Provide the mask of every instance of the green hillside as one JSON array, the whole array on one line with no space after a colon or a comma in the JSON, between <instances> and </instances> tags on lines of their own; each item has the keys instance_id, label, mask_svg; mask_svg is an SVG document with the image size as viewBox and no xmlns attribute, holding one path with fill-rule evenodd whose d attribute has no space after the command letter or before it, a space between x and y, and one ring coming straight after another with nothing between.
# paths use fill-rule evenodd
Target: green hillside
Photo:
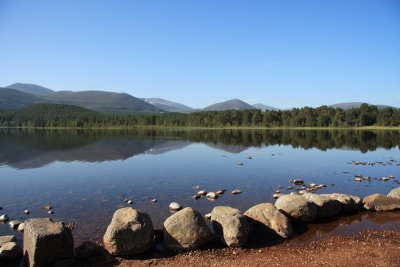
<instances>
[{"instance_id":1,"label":"green hillside","mask_svg":"<svg viewBox=\"0 0 400 267\"><path fill-rule=\"evenodd\" d=\"M22 92L18 90L7 88L0 88L0 109L5 110L13 110L23 108L34 104L39 103L49 102L49 100L43 98L43 97L23 92Z\"/></svg>"}]
</instances>

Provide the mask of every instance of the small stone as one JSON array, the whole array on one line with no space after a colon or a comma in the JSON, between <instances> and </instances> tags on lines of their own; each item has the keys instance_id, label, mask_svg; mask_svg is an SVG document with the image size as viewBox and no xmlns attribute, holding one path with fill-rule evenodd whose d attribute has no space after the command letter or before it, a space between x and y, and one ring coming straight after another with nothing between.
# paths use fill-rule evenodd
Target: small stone
<instances>
[{"instance_id":1,"label":"small stone","mask_svg":"<svg viewBox=\"0 0 400 267\"><path fill-rule=\"evenodd\" d=\"M222 190L220 190L216 192L216 194L221 195L225 194L224 193L224 191Z\"/></svg>"},{"instance_id":2,"label":"small stone","mask_svg":"<svg viewBox=\"0 0 400 267\"><path fill-rule=\"evenodd\" d=\"M202 196L199 195L196 195L192 196L192 199L197 200Z\"/></svg>"},{"instance_id":3,"label":"small stone","mask_svg":"<svg viewBox=\"0 0 400 267\"><path fill-rule=\"evenodd\" d=\"M19 232L23 232L24 230L24 223L23 223L19 224L19 225L17 229Z\"/></svg>"},{"instance_id":4,"label":"small stone","mask_svg":"<svg viewBox=\"0 0 400 267\"><path fill-rule=\"evenodd\" d=\"M318 186L314 183L311 183L310 186L311 187L315 187Z\"/></svg>"},{"instance_id":5,"label":"small stone","mask_svg":"<svg viewBox=\"0 0 400 267\"><path fill-rule=\"evenodd\" d=\"M211 220L211 215L212 217L211 213L206 214L204 217L206 218L204 219Z\"/></svg>"},{"instance_id":6,"label":"small stone","mask_svg":"<svg viewBox=\"0 0 400 267\"><path fill-rule=\"evenodd\" d=\"M148 196L145 196L145 199L150 199L152 197Z\"/></svg>"},{"instance_id":7,"label":"small stone","mask_svg":"<svg viewBox=\"0 0 400 267\"><path fill-rule=\"evenodd\" d=\"M245 157L248 159L252 159L252 157L250 156Z\"/></svg>"},{"instance_id":8,"label":"small stone","mask_svg":"<svg viewBox=\"0 0 400 267\"><path fill-rule=\"evenodd\" d=\"M40 208L40 209L44 209L48 210L52 209L52 206L43 206L41 207Z\"/></svg>"},{"instance_id":9,"label":"small stone","mask_svg":"<svg viewBox=\"0 0 400 267\"><path fill-rule=\"evenodd\" d=\"M234 190L230 193L234 195L242 193L241 192L241 190Z\"/></svg>"},{"instance_id":10,"label":"small stone","mask_svg":"<svg viewBox=\"0 0 400 267\"><path fill-rule=\"evenodd\" d=\"M244 164L242 162L238 162L238 163L236 164L240 166Z\"/></svg>"},{"instance_id":11,"label":"small stone","mask_svg":"<svg viewBox=\"0 0 400 267\"><path fill-rule=\"evenodd\" d=\"M394 179L394 176L392 175L390 176L389 177L389 178Z\"/></svg>"},{"instance_id":12,"label":"small stone","mask_svg":"<svg viewBox=\"0 0 400 267\"><path fill-rule=\"evenodd\" d=\"M198 192L198 195L203 196L204 196L208 193L204 190L202 190Z\"/></svg>"},{"instance_id":13,"label":"small stone","mask_svg":"<svg viewBox=\"0 0 400 267\"><path fill-rule=\"evenodd\" d=\"M9 224L10 228L14 230L16 230L21 223L22 223L21 221L13 220L14 221L10 221Z\"/></svg>"},{"instance_id":14,"label":"small stone","mask_svg":"<svg viewBox=\"0 0 400 267\"><path fill-rule=\"evenodd\" d=\"M24 214L29 214L31 212L28 210L24 210Z\"/></svg>"},{"instance_id":15,"label":"small stone","mask_svg":"<svg viewBox=\"0 0 400 267\"><path fill-rule=\"evenodd\" d=\"M278 186L278 189L283 189L283 186Z\"/></svg>"},{"instance_id":16,"label":"small stone","mask_svg":"<svg viewBox=\"0 0 400 267\"><path fill-rule=\"evenodd\" d=\"M124 201L126 204L129 200L128 199L124 199Z\"/></svg>"},{"instance_id":17,"label":"small stone","mask_svg":"<svg viewBox=\"0 0 400 267\"><path fill-rule=\"evenodd\" d=\"M307 191L306 190L302 190L298 192L300 193L298 194L302 195L307 193Z\"/></svg>"},{"instance_id":18,"label":"small stone","mask_svg":"<svg viewBox=\"0 0 400 267\"><path fill-rule=\"evenodd\" d=\"M157 202L157 199L152 199L151 202L153 202L153 203Z\"/></svg>"},{"instance_id":19,"label":"small stone","mask_svg":"<svg viewBox=\"0 0 400 267\"><path fill-rule=\"evenodd\" d=\"M301 179L296 179L292 182L296 185L300 185L304 184L304 181Z\"/></svg>"},{"instance_id":20,"label":"small stone","mask_svg":"<svg viewBox=\"0 0 400 267\"><path fill-rule=\"evenodd\" d=\"M48 211L48 214L53 214L55 212L51 211Z\"/></svg>"},{"instance_id":21,"label":"small stone","mask_svg":"<svg viewBox=\"0 0 400 267\"><path fill-rule=\"evenodd\" d=\"M359 182L363 181L362 180L362 178L355 178L354 181Z\"/></svg>"},{"instance_id":22,"label":"small stone","mask_svg":"<svg viewBox=\"0 0 400 267\"><path fill-rule=\"evenodd\" d=\"M178 211L182 209L182 207L179 203L175 202L171 202L169 206L170 211Z\"/></svg>"},{"instance_id":23,"label":"small stone","mask_svg":"<svg viewBox=\"0 0 400 267\"><path fill-rule=\"evenodd\" d=\"M386 177L382 177L381 180L384 181L388 181L390 179Z\"/></svg>"},{"instance_id":24,"label":"small stone","mask_svg":"<svg viewBox=\"0 0 400 267\"><path fill-rule=\"evenodd\" d=\"M133 201L129 200L125 203L129 204L133 204Z\"/></svg>"},{"instance_id":25,"label":"small stone","mask_svg":"<svg viewBox=\"0 0 400 267\"><path fill-rule=\"evenodd\" d=\"M273 194L273 198L276 199L277 199L285 194L281 194L277 193L279 194Z\"/></svg>"},{"instance_id":26,"label":"small stone","mask_svg":"<svg viewBox=\"0 0 400 267\"><path fill-rule=\"evenodd\" d=\"M280 190L275 190L274 193L279 194L280 192Z\"/></svg>"},{"instance_id":27,"label":"small stone","mask_svg":"<svg viewBox=\"0 0 400 267\"><path fill-rule=\"evenodd\" d=\"M4 214L0 216L0 222L2 223L6 223L9 219L10 218L6 215L8 214Z\"/></svg>"},{"instance_id":28,"label":"small stone","mask_svg":"<svg viewBox=\"0 0 400 267\"><path fill-rule=\"evenodd\" d=\"M358 174L353 177L357 178L362 178L362 174Z\"/></svg>"},{"instance_id":29,"label":"small stone","mask_svg":"<svg viewBox=\"0 0 400 267\"><path fill-rule=\"evenodd\" d=\"M287 182L292 183L293 183L293 180L290 180Z\"/></svg>"},{"instance_id":30,"label":"small stone","mask_svg":"<svg viewBox=\"0 0 400 267\"><path fill-rule=\"evenodd\" d=\"M193 186L194 189L200 189L200 186Z\"/></svg>"},{"instance_id":31,"label":"small stone","mask_svg":"<svg viewBox=\"0 0 400 267\"><path fill-rule=\"evenodd\" d=\"M213 192L208 192L210 193L207 193L206 197L208 198L206 199L214 200L218 198L218 195L217 194Z\"/></svg>"},{"instance_id":32,"label":"small stone","mask_svg":"<svg viewBox=\"0 0 400 267\"><path fill-rule=\"evenodd\" d=\"M331 187L335 186L333 185L335 184L330 184Z\"/></svg>"},{"instance_id":33,"label":"small stone","mask_svg":"<svg viewBox=\"0 0 400 267\"><path fill-rule=\"evenodd\" d=\"M293 187L287 187L287 190L289 190L293 189Z\"/></svg>"}]
</instances>

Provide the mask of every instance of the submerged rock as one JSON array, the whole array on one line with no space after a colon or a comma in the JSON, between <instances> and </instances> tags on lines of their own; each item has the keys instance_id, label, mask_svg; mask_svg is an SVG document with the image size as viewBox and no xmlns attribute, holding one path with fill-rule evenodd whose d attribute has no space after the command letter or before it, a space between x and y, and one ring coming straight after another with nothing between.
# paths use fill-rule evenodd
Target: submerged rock
<instances>
[{"instance_id":1,"label":"submerged rock","mask_svg":"<svg viewBox=\"0 0 400 267\"><path fill-rule=\"evenodd\" d=\"M208 242L212 239L212 235L206 223L200 213L196 211L189 207L187 207L170 216L164 223L164 242L170 249L179 251L180 250L195 249L203 245Z\"/></svg>"},{"instance_id":2,"label":"submerged rock","mask_svg":"<svg viewBox=\"0 0 400 267\"><path fill-rule=\"evenodd\" d=\"M242 193L241 190L234 190L230 193L234 195Z\"/></svg>"},{"instance_id":3,"label":"submerged rock","mask_svg":"<svg viewBox=\"0 0 400 267\"><path fill-rule=\"evenodd\" d=\"M202 197L199 195L195 195L191 197L193 198L191 199L197 200Z\"/></svg>"},{"instance_id":4,"label":"submerged rock","mask_svg":"<svg viewBox=\"0 0 400 267\"><path fill-rule=\"evenodd\" d=\"M318 213L318 207L311 201L307 199L301 195L286 195L277 199L275 205L277 209L278 209L290 219L290 220L298 222L309 222L314 221Z\"/></svg>"},{"instance_id":5,"label":"submerged rock","mask_svg":"<svg viewBox=\"0 0 400 267\"><path fill-rule=\"evenodd\" d=\"M30 266L45 266L50 265L59 259L72 258L73 256L73 238L70 230L64 226L64 224L60 222L54 222L48 218L33 218L25 221L25 226L23 238L23 252L24 250L25 263Z\"/></svg>"},{"instance_id":6,"label":"submerged rock","mask_svg":"<svg viewBox=\"0 0 400 267\"><path fill-rule=\"evenodd\" d=\"M211 219L213 228L216 235L223 243L230 247L239 247L245 244L247 240L249 233L249 226L246 217L237 209L232 208L227 206L217 206L212 210L211 215Z\"/></svg>"},{"instance_id":7,"label":"submerged rock","mask_svg":"<svg viewBox=\"0 0 400 267\"><path fill-rule=\"evenodd\" d=\"M400 209L400 199L396 198L394 198L379 194L375 194L368 196L363 199L363 205L366 210L377 211L391 211Z\"/></svg>"},{"instance_id":8,"label":"submerged rock","mask_svg":"<svg viewBox=\"0 0 400 267\"><path fill-rule=\"evenodd\" d=\"M271 231L277 234L283 238L289 238L292 234L292 225L289 219L282 213L271 203L263 203L254 206L247 210L244 214L248 219L250 223L256 231Z\"/></svg>"},{"instance_id":9,"label":"submerged rock","mask_svg":"<svg viewBox=\"0 0 400 267\"><path fill-rule=\"evenodd\" d=\"M117 210L114 214L111 222L107 229L103 239L105 247L110 254L125 256L139 254L146 251L151 248L153 241L154 230L152 222L148 214L144 212L128 207Z\"/></svg>"}]
</instances>

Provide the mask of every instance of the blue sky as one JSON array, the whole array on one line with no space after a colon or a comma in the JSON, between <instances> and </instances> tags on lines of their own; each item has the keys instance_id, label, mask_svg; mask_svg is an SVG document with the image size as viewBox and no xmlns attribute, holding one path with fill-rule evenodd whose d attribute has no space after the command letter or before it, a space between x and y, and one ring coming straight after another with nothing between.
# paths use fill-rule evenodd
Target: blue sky
<instances>
[{"instance_id":1,"label":"blue sky","mask_svg":"<svg viewBox=\"0 0 400 267\"><path fill-rule=\"evenodd\" d=\"M138 97L159 97L178 102L197 108L234 98L239 98L252 104L261 103L280 108L327 105L342 102L359 101L400 106L400 1L354 0L336 1L182 1L43 1L0 0L0 87L16 82L34 83L56 90L97 90L126 92Z\"/></svg>"}]
</instances>

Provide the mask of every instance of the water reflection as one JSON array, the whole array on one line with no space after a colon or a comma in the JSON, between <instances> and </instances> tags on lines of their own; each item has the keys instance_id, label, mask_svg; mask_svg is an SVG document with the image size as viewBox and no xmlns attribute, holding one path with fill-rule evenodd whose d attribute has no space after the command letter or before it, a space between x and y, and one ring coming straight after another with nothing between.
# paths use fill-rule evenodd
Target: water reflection
<instances>
[{"instance_id":1,"label":"water reflection","mask_svg":"<svg viewBox=\"0 0 400 267\"><path fill-rule=\"evenodd\" d=\"M176 130L165 131L155 130L55 130L21 129L0 129L0 165L7 165L17 169L39 168L55 161L67 162L71 161L98 162L118 160L124 160L139 154L160 154L183 148L193 143L203 143L213 148L231 153L240 153L251 147L257 147L277 145L289 145L294 148L300 148L307 149L316 148L323 151L330 149L358 150L362 152L374 151L378 148L392 149L400 146L400 131L382 131L324 130L194 130L186 131Z\"/></svg>"}]
</instances>

